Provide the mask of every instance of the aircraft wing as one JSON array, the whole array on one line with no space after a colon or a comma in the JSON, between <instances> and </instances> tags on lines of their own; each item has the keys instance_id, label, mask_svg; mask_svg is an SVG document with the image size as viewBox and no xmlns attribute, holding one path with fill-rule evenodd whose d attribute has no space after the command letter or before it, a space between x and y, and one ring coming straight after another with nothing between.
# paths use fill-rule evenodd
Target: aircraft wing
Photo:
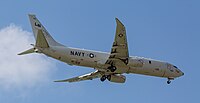
<instances>
[{"instance_id":1,"label":"aircraft wing","mask_svg":"<svg viewBox=\"0 0 200 103\"><path fill-rule=\"evenodd\" d=\"M107 61L106 60L106 64L115 65L117 63L123 63L127 64L128 62L128 56L129 58L128 48L127 39L125 27L116 17L116 22L117 24L115 38L112 46L110 55Z\"/></svg>"},{"instance_id":2,"label":"aircraft wing","mask_svg":"<svg viewBox=\"0 0 200 103\"><path fill-rule=\"evenodd\" d=\"M92 80L96 78L100 78L102 76L101 73L103 72L97 71L90 73L76 77L68 79L55 81L56 82L77 82L85 80Z\"/></svg>"}]
</instances>

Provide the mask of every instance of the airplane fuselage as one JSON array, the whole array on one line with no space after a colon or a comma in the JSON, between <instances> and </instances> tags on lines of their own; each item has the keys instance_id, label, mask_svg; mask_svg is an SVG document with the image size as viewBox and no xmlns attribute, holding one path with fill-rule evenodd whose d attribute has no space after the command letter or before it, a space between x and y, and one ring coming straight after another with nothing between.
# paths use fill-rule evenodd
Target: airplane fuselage
<instances>
[{"instance_id":1,"label":"airplane fuselage","mask_svg":"<svg viewBox=\"0 0 200 103\"><path fill-rule=\"evenodd\" d=\"M46 55L54 58L61 61L66 63L70 65L74 65L88 67L96 69L102 71L106 71L104 72L109 73L107 70L105 62L109 57L110 54L105 52L94 51L90 50L74 48L67 47L53 46L52 47L43 49L41 47L42 52ZM175 66L169 63L161 61L145 58L144 57L130 56L128 60L128 64L126 65L116 65L117 70L114 72L113 73L113 74L118 73L122 74L123 73L130 73L141 74L145 75L161 77L165 78L169 78L173 79L175 78L183 75L181 71Z\"/></svg>"},{"instance_id":2,"label":"airplane fuselage","mask_svg":"<svg viewBox=\"0 0 200 103\"><path fill-rule=\"evenodd\" d=\"M86 80L91 80L96 78L100 78L101 81L109 80L111 82L119 83L123 83L126 81L126 77L121 74L125 73L129 73L140 74L159 77L167 78L168 79L167 83L170 84L171 80L175 78L183 75L183 72L181 71L175 66L169 63L161 61L146 58L142 57L133 56L129 56L128 44L126 34L126 30L124 25L116 17L116 23L117 23L115 36L114 41L112 45L110 53L103 52L90 50L82 49L67 47L55 41L44 27L36 17L35 15L30 14L29 17L36 42L33 46L34 47L23 52L17 55L21 55L38 52L36 53L42 53L48 56L56 59L66 63L70 65L74 65L87 67L94 68L96 71L80 76L63 80L59 80L54 82L76 82Z\"/></svg>"}]
</instances>

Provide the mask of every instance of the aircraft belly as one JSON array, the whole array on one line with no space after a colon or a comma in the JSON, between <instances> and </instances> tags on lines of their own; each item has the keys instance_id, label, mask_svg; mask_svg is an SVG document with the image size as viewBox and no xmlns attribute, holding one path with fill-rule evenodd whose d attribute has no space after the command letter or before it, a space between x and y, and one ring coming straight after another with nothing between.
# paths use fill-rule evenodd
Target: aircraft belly
<instances>
[{"instance_id":1,"label":"aircraft belly","mask_svg":"<svg viewBox=\"0 0 200 103\"><path fill-rule=\"evenodd\" d=\"M70 62L67 55L63 55L63 53L55 52L54 50L50 49L46 50L44 50L43 53L48 56L63 62L68 63L66 64L73 65L71 64L70 63Z\"/></svg>"},{"instance_id":2,"label":"aircraft belly","mask_svg":"<svg viewBox=\"0 0 200 103\"><path fill-rule=\"evenodd\" d=\"M83 66L88 67L95 68L95 67L97 64L97 62L89 60L81 60L80 64L79 65L79 66Z\"/></svg>"},{"instance_id":3,"label":"aircraft belly","mask_svg":"<svg viewBox=\"0 0 200 103\"><path fill-rule=\"evenodd\" d=\"M94 68L97 64L98 63L94 61L89 59L78 58L74 58L70 57L71 58L67 58L69 59L69 63L73 65L81 66Z\"/></svg>"},{"instance_id":4,"label":"aircraft belly","mask_svg":"<svg viewBox=\"0 0 200 103\"><path fill-rule=\"evenodd\" d=\"M130 67L129 71L127 72L131 73L140 74L152 76L163 77L164 70L163 70L159 68L144 68L140 67L136 68L134 67Z\"/></svg>"}]
</instances>

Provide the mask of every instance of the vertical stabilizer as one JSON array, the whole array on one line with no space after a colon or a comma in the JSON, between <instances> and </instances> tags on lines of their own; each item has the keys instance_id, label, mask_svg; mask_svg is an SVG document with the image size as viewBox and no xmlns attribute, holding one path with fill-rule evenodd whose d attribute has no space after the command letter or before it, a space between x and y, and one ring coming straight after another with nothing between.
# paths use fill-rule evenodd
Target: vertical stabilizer
<instances>
[{"instance_id":1,"label":"vertical stabilizer","mask_svg":"<svg viewBox=\"0 0 200 103\"><path fill-rule=\"evenodd\" d=\"M29 17L31 24L35 39L37 39L38 34L40 33L41 34L42 33L45 38L45 40L47 41L47 45L48 44L51 46L63 46L63 45L55 41L45 28L36 17L35 15L31 14L29 14Z\"/></svg>"}]
</instances>

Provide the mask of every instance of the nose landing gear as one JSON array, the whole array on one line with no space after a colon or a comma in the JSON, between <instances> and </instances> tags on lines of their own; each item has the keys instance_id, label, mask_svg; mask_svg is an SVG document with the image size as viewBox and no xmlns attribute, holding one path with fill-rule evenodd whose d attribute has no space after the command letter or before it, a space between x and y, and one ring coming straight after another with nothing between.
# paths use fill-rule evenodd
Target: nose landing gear
<instances>
[{"instance_id":1,"label":"nose landing gear","mask_svg":"<svg viewBox=\"0 0 200 103\"><path fill-rule=\"evenodd\" d=\"M167 83L168 84L169 84L172 82L170 81L175 79L173 78L168 78Z\"/></svg>"},{"instance_id":2,"label":"nose landing gear","mask_svg":"<svg viewBox=\"0 0 200 103\"><path fill-rule=\"evenodd\" d=\"M167 84L170 84L172 82L169 80L168 79Z\"/></svg>"}]
</instances>

